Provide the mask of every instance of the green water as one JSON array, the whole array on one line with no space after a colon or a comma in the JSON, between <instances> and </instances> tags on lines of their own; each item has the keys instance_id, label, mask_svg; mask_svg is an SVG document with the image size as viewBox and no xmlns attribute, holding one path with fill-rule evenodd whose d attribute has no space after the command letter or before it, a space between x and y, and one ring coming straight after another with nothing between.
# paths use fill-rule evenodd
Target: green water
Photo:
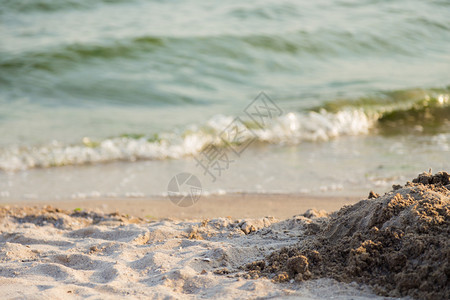
<instances>
[{"instance_id":1,"label":"green water","mask_svg":"<svg viewBox=\"0 0 450 300\"><path fill-rule=\"evenodd\" d=\"M268 132L257 132L260 144L272 144L276 147L294 146L300 153L305 143L329 143L319 147L331 147L331 141L347 136L359 136L362 141L379 136L388 138L386 147L395 146L395 139L406 139L417 145L438 143L436 148L423 147L423 157L434 157L433 162L418 164L412 170L434 167L445 167L450 138L449 82L450 66L450 3L446 1L383 1L379 0L285 1L264 0L256 2L228 1L221 3L200 1L94 0L0 0L0 170L14 172L36 168L120 161L133 164L141 160L185 159L197 154L235 117L245 115L243 109L263 90L284 112ZM356 143L357 151L367 151L366 146Z\"/></svg>"}]
</instances>

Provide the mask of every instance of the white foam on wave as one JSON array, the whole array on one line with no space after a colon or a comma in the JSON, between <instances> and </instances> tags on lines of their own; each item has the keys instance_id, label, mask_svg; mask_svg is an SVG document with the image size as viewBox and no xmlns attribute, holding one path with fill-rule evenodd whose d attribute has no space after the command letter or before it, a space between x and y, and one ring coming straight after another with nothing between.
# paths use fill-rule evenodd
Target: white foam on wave
<instances>
[{"instance_id":1,"label":"white foam on wave","mask_svg":"<svg viewBox=\"0 0 450 300\"><path fill-rule=\"evenodd\" d=\"M94 144L87 138L83 138L83 144L77 145L66 145L55 141L47 145L36 147L26 147L12 146L0 149L0 169L6 171L16 171L39 167L44 168L57 166L90 164L121 160L126 161L161 159L171 158L176 159L197 154L209 144L213 143L217 145L223 144L219 135L227 126L233 122L234 117L218 115L210 119L203 127L192 126L180 136L173 133L161 133L159 141L149 140L144 137L139 139L124 137L110 138ZM367 134L375 121L361 110L348 110L335 113L330 113L323 110L319 112L297 113L291 112L276 119L264 129L249 129L241 123L237 123L239 130L244 132L244 139L255 138L260 141L277 144L297 144L304 141L324 141L344 135L358 135Z\"/></svg>"},{"instance_id":2,"label":"white foam on wave","mask_svg":"<svg viewBox=\"0 0 450 300\"><path fill-rule=\"evenodd\" d=\"M255 131L261 141L266 141L272 143L291 143L296 144L305 141L325 141L339 136L350 135L356 135L367 134L372 126L374 125L375 119L368 116L361 110L355 110L341 111L337 113L329 113L324 110L317 112L310 112L307 114L289 113L281 117L268 128Z\"/></svg>"}]
</instances>

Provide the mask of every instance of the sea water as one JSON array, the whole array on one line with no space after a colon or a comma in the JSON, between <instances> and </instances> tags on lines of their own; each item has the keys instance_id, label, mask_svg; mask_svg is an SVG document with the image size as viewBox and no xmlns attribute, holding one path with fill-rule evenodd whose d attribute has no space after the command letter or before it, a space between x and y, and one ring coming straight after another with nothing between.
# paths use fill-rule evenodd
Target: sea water
<instances>
[{"instance_id":1,"label":"sea water","mask_svg":"<svg viewBox=\"0 0 450 300\"><path fill-rule=\"evenodd\" d=\"M422 171L450 170L450 21L450 1L383 1L379 0L277 1L266 0L255 2L229 1L219 3L202 1L98 0L0 0L0 199L7 202L16 199L53 199L103 197L142 197L167 194L167 184L179 172L193 173L200 179L205 193L239 192L364 195L371 189L381 192L388 190L390 185L403 182ZM246 110L261 93L279 109L263 127ZM222 169L204 169L200 163L209 149L220 153ZM223 138L223 133L237 118L241 130L248 133L237 143ZM233 151L233 145L243 151Z\"/></svg>"}]
</instances>

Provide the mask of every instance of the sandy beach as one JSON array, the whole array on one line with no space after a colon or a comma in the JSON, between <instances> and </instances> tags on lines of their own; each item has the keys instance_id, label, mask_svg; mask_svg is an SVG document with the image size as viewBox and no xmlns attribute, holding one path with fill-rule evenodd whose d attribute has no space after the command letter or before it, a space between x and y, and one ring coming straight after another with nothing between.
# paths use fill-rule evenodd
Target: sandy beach
<instances>
[{"instance_id":1,"label":"sandy beach","mask_svg":"<svg viewBox=\"0 0 450 300\"><path fill-rule=\"evenodd\" d=\"M2 0L0 6L0 299L399 299L450 299L450 44L449 1L329 1L264 0L260 1L40 0Z\"/></svg>"},{"instance_id":2,"label":"sandy beach","mask_svg":"<svg viewBox=\"0 0 450 300\"><path fill-rule=\"evenodd\" d=\"M140 299L246 298L345 299L382 299L407 296L420 299L442 299L449 296L448 269L450 191L449 176L446 172L435 175L424 174L403 186L397 186L383 197L372 192L368 198L359 202L355 199L303 199L297 196L265 195L236 195L207 197L190 209L176 208L168 199L115 201L107 204L103 200L60 203L56 206L43 206L43 202L24 205L3 205L0 209L0 286L0 298L5 299L19 298L36 299L88 298L97 299L129 297ZM345 206L336 213L330 213L345 204L354 204ZM316 209L306 210L307 205Z\"/></svg>"}]
</instances>

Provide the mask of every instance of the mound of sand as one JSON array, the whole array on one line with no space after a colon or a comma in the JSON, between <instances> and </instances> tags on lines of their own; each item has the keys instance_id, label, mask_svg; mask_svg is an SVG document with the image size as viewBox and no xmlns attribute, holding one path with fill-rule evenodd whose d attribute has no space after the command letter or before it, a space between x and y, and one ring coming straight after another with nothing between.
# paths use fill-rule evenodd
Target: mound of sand
<instances>
[{"instance_id":1,"label":"mound of sand","mask_svg":"<svg viewBox=\"0 0 450 300\"><path fill-rule=\"evenodd\" d=\"M394 297L407 296L423 299L450 299L450 175L444 171L434 175L425 172L404 186L394 186L392 191L381 197L371 191L369 199L361 201L354 205L345 207L327 218L322 218L309 227L309 235L294 246L285 247L270 254L265 259L248 264L246 268L251 276L266 276L280 282L291 280L301 281L315 278L330 277L343 282L355 281L371 285L377 294Z\"/></svg>"}]
</instances>

